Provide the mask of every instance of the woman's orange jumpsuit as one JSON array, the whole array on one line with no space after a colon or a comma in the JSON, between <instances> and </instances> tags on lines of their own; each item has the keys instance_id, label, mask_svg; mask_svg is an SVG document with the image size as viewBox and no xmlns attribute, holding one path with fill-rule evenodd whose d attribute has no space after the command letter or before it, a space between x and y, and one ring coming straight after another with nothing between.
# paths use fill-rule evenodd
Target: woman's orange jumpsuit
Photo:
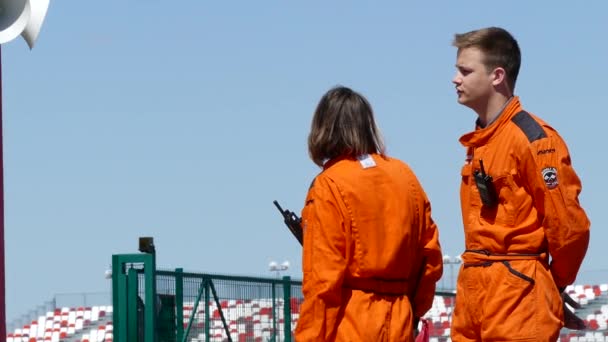
<instances>
[{"instance_id":1,"label":"woman's orange jumpsuit","mask_svg":"<svg viewBox=\"0 0 608 342\"><path fill-rule=\"evenodd\" d=\"M456 303L451 330L452 341L556 341L563 322L563 309L559 289L573 283L588 247L590 223L578 200L582 185L572 167L568 149L559 134L539 118L523 111L518 97L513 97L498 118L488 126L465 135L459 140L467 149L467 161L462 170L461 201L466 247L457 283ZM481 159L486 173L492 177L497 201L495 206L483 205L475 179L475 173L481 170Z\"/></svg>"},{"instance_id":2,"label":"woman's orange jumpsuit","mask_svg":"<svg viewBox=\"0 0 608 342\"><path fill-rule=\"evenodd\" d=\"M304 233L303 258L303 288L304 300L295 334L296 341L413 341L413 320L424 315L432 305L436 283L442 274L442 258L437 228L431 217L430 204L415 175L405 163L392 158L373 154L354 159L341 159L328 162L309 190L302 214Z\"/></svg>"}]
</instances>

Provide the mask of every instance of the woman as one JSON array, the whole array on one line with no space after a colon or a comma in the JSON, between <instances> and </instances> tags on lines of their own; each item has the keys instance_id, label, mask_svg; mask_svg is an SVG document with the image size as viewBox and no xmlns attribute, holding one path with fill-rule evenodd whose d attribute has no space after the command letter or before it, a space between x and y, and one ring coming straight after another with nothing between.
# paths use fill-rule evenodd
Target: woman
<instances>
[{"instance_id":1,"label":"woman","mask_svg":"<svg viewBox=\"0 0 608 342\"><path fill-rule=\"evenodd\" d=\"M295 335L297 341L414 341L413 325L432 305L436 283L442 275L442 253L439 245L437 228L431 217L430 204L417 178L405 163L387 156L370 105L363 96L346 87L336 87L327 92L321 99L315 111L308 140L309 153L312 160L323 169L311 185L302 214L304 233L303 258L303 288L304 298Z\"/></svg>"}]
</instances>

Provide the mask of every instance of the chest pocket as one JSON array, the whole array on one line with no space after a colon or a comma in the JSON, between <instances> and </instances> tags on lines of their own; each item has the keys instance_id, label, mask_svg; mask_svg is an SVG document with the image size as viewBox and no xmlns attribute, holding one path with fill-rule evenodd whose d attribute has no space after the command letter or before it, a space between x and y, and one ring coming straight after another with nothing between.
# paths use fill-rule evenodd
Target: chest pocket
<instances>
[{"instance_id":1,"label":"chest pocket","mask_svg":"<svg viewBox=\"0 0 608 342\"><path fill-rule=\"evenodd\" d=\"M472 164L465 164L461 170L461 187L460 192L461 200L468 205L462 207L478 208L481 207L481 200L478 192L476 188L472 173Z\"/></svg>"},{"instance_id":2,"label":"chest pocket","mask_svg":"<svg viewBox=\"0 0 608 342\"><path fill-rule=\"evenodd\" d=\"M520 214L522 203L525 197L525 193L524 189L518 186L515 181L513 175L507 173L494 178L493 182L498 198L498 205L493 208L488 208L482 205L481 218L491 224L498 223L513 227L516 224L519 213Z\"/></svg>"}]
</instances>

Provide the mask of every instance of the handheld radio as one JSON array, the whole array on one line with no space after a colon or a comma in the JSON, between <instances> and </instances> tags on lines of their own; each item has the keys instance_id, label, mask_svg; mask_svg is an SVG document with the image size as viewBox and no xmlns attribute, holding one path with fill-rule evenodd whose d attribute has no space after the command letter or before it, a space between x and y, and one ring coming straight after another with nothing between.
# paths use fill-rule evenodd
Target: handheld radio
<instances>
[{"instance_id":1,"label":"handheld radio","mask_svg":"<svg viewBox=\"0 0 608 342\"><path fill-rule=\"evenodd\" d=\"M492 177L486 174L484 167L483 162L480 158L480 170L476 170L474 173L475 182L483 204L488 207L491 208L497 205L498 201L498 197L494 186Z\"/></svg>"}]
</instances>

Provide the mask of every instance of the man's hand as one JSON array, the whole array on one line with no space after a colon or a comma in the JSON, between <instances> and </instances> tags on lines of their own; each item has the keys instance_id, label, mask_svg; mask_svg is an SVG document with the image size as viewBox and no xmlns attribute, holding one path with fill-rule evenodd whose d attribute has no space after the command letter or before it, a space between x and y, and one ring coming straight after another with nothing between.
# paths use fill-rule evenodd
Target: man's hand
<instances>
[{"instance_id":1,"label":"man's hand","mask_svg":"<svg viewBox=\"0 0 608 342\"><path fill-rule=\"evenodd\" d=\"M574 311L571 311L568 305L575 309L581 308L580 304L575 301L566 293L562 291L561 296L563 301L564 319L564 326L569 329L574 330L582 330L586 329L585 323L582 319L575 315Z\"/></svg>"}]
</instances>

